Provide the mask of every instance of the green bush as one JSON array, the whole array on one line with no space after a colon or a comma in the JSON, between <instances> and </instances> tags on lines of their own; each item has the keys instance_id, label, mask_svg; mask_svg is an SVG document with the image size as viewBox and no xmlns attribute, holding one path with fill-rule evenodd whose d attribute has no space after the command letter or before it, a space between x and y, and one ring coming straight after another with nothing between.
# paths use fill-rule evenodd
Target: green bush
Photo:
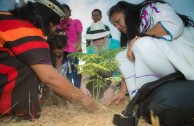
<instances>
[{"instance_id":1,"label":"green bush","mask_svg":"<svg viewBox=\"0 0 194 126\"><path fill-rule=\"evenodd\" d=\"M107 84L108 81L116 81L120 82L122 80L122 76L119 71L118 68L118 63L115 58L116 54L122 50L122 48L118 48L120 49L108 50L101 50L96 54L87 54L79 52L72 53L68 56L71 58L78 58L83 64L76 65L77 69L78 67L78 72L83 76L87 76L89 75L91 79L86 82L86 84L88 84L92 85L93 89L93 93L96 92L96 94L93 94L93 97L98 100L101 89L103 89L107 88L108 85ZM114 76L112 76L112 72L113 74L116 70L117 72L118 73Z\"/></svg>"}]
</instances>

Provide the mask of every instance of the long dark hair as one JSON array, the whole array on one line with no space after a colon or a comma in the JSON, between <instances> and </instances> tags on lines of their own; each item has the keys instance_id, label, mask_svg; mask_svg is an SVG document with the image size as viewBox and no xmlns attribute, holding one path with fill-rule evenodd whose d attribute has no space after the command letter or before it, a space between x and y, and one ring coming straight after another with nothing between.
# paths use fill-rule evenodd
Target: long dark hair
<instances>
[{"instance_id":1,"label":"long dark hair","mask_svg":"<svg viewBox=\"0 0 194 126\"><path fill-rule=\"evenodd\" d=\"M59 24L61 17L52 10L44 5L38 2L33 3L29 1L28 2L28 3L20 8L15 8L15 9L10 11L13 15L19 19L28 21L32 23L36 27L42 29L42 30L45 35L49 35L50 31L50 26L49 24L50 22L54 24L54 25ZM60 8L63 12L63 8L60 3L59 3L55 0L48 0L50 1Z\"/></svg>"},{"instance_id":2,"label":"long dark hair","mask_svg":"<svg viewBox=\"0 0 194 126\"><path fill-rule=\"evenodd\" d=\"M125 14L125 18L126 30L126 36L122 34L121 37L121 43L122 45L122 40L126 40L126 37L129 41L130 40L136 36L134 35L140 35L140 32L139 34L140 17L141 9L148 5L148 4L153 3L159 2L160 3L167 3L161 0L147 0L139 4L136 4L138 5L133 4L123 1L118 2L117 4L113 6L108 10L107 15L109 16L109 20L111 23L111 18L114 12L123 12ZM193 20L187 16L179 14L178 14L183 21L186 27L187 26L194 26ZM141 35L145 35L146 34L141 34ZM125 42L126 44L126 41Z\"/></svg>"}]
</instances>

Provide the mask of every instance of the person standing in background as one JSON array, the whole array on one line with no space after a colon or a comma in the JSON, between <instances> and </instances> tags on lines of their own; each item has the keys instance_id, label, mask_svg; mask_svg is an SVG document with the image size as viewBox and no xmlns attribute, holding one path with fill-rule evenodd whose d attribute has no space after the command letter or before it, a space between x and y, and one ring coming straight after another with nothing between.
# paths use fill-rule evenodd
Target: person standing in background
<instances>
[{"instance_id":1,"label":"person standing in background","mask_svg":"<svg viewBox=\"0 0 194 126\"><path fill-rule=\"evenodd\" d=\"M102 13L100 9L94 9L91 14L92 16L93 23L95 23L99 21L101 21L102 17ZM106 31L110 31L110 30L109 26L108 26L104 24L104 26L106 30ZM86 33L86 34L90 34L90 30L91 26L87 28ZM86 46L87 48L90 44L90 40L86 40ZM112 38L112 36L110 33L109 38Z\"/></svg>"},{"instance_id":2,"label":"person standing in background","mask_svg":"<svg viewBox=\"0 0 194 126\"><path fill-rule=\"evenodd\" d=\"M61 29L67 34L68 38L66 46L64 50L66 54L65 53L67 60L68 58L68 62L70 62L70 66L67 72L67 77L76 87L80 88L81 76L81 75L76 72L78 72L76 66L75 68L74 64L79 64L79 60L77 59L73 60L69 58L68 57L69 54L74 52L81 51L83 50L81 49L77 49L80 48L82 40L82 35L83 27L81 21L78 19L70 19L71 13L70 7L66 4L62 4L62 5L64 9L64 13L65 13L64 17L61 21L59 25L56 26L58 27L56 28Z\"/></svg>"}]
</instances>

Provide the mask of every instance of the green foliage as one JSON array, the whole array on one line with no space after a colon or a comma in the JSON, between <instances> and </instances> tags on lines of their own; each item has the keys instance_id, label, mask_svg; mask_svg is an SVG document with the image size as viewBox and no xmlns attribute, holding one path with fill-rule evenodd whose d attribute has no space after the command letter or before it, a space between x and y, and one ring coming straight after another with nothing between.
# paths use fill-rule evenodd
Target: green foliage
<instances>
[{"instance_id":1,"label":"green foliage","mask_svg":"<svg viewBox=\"0 0 194 126\"><path fill-rule=\"evenodd\" d=\"M78 67L78 72L84 76L88 75L90 76L90 80L89 80L85 83L90 84L93 86L93 93L95 92L97 93L92 95L97 99L98 99L101 89L103 89L107 88L108 84L107 86L108 81L115 81L119 82L122 80L122 76L121 75L118 71L118 64L115 58L116 54L122 50L122 48L118 48L120 49L108 50L101 50L96 54L87 54L79 52L71 53L69 56L72 58L78 58L83 64L76 65L77 69ZM117 75L113 77L112 75L116 70L118 73Z\"/></svg>"}]
</instances>

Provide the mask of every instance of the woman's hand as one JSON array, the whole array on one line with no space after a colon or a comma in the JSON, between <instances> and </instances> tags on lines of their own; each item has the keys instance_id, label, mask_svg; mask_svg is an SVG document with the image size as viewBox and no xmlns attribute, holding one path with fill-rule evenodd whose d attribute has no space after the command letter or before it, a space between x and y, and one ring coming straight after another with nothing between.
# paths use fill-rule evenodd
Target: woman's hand
<instances>
[{"instance_id":1,"label":"woman's hand","mask_svg":"<svg viewBox=\"0 0 194 126\"><path fill-rule=\"evenodd\" d=\"M130 43L128 47L127 55L131 60L135 60L134 53L133 55L132 48L133 46L136 41L136 40L140 37L136 36L130 41Z\"/></svg>"},{"instance_id":2,"label":"woman's hand","mask_svg":"<svg viewBox=\"0 0 194 126\"><path fill-rule=\"evenodd\" d=\"M122 101L124 100L126 92L121 92L117 93L107 105L110 105L114 103L117 105L118 104Z\"/></svg>"},{"instance_id":3,"label":"woman's hand","mask_svg":"<svg viewBox=\"0 0 194 126\"><path fill-rule=\"evenodd\" d=\"M107 104L111 101L114 95L115 90L115 86L110 85L108 89L104 92L103 97L104 103Z\"/></svg>"},{"instance_id":4,"label":"woman's hand","mask_svg":"<svg viewBox=\"0 0 194 126\"><path fill-rule=\"evenodd\" d=\"M80 98L82 106L87 110L90 112L93 112L97 110L98 109L95 102L93 100L90 96L84 94L84 96L81 100Z\"/></svg>"},{"instance_id":5,"label":"woman's hand","mask_svg":"<svg viewBox=\"0 0 194 126\"><path fill-rule=\"evenodd\" d=\"M108 104L109 105L113 104L113 103L117 104L125 99L125 95L127 91L127 87L125 82L124 79L121 83L120 90L112 99Z\"/></svg>"}]
</instances>

